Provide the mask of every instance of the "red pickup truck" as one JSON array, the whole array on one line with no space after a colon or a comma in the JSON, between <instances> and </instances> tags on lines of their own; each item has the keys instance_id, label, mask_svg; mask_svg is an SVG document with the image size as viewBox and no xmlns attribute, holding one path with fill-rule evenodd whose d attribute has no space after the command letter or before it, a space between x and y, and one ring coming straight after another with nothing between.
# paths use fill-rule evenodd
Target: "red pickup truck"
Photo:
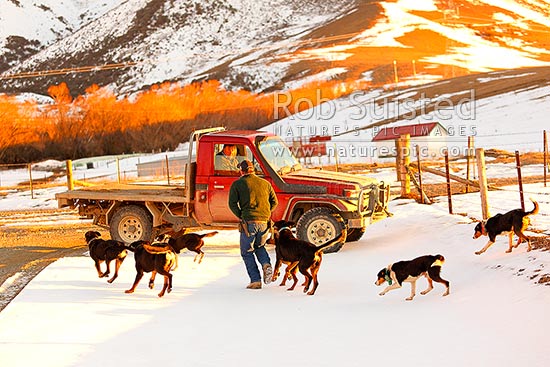
<instances>
[{"instance_id":1,"label":"red pickup truck","mask_svg":"<svg viewBox=\"0 0 550 367\"><path fill-rule=\"evenodd\" d=\"M389 186L365 176L340 173L318 169L304 169L279 136L261 131L226 130L222 128L211 128L196 131L191 134L189 142L189 155L185 170L185 184L181 186L157 186L112 184L87 187L56 194L59 207L70 206L79 210L81 216L93 219L94 224L109 228L112 238L129 243L141 239L151 239L160 232L170 230L222 228L231 229L237 228L238 220L228 208L228 195L230 186L239 176L238 170L219 170L214 157L222 150L224 143L237 146L237 159L248 159L255 164L257 174L270 182L275 190L279 203L272 216L273 221L281 219L291 220L297 223L297 236L318 245L336 237L346 225L348 232L347 241L357 241L372 221L383 218L388 214ZM330 248L326 252L338 251L344 243L340 243Z\"/></svg>"}]
</instances>

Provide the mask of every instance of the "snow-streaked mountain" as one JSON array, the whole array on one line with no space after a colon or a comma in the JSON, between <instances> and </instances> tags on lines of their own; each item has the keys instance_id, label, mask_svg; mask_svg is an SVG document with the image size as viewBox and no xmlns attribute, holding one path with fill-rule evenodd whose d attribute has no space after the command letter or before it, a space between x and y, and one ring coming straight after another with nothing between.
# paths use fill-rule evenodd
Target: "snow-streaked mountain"
<instances>
[{"instance_id":1,"label":"snow-streaked mountain","mask_svg":"<svg viewBox=\"0 0 550 367\"><path fill-rule=\"evenodd\" d=\"M48 86L66 81L73 92L80 93L91 84L111 85L118 94L132 92L163 81L189 82L215 78L228 88L243 88L256 91L282 89L310 80L371 78L374 82L385 82L393 77L395 59L400 78L425 73L441 78L483 71L549 65L550 0L512 1L504 0L401 0L389 1L345 0L299 0L291 2L280 0L120 0L106 1L4 0L0 6L0 69L4 76L0 92L32 91L44 93ZM41 76L35 72L63 70L55 75ZM92 71L79 68L96 65Z\"/></svg>"},{"instance_id":2,"label":"snow-streaked mountain","mask_svg":"<svg viewBox=\"0 0 550 367\"><path fill-rule=\"evenodd\" d=\"M0 4L0 72L25 61L25 58L42 49L46 48L72 34L77 31L88 23L101 17L125 0L71 0L67 1L61 0L2 0Z\"/></svg>"}]
</instances>

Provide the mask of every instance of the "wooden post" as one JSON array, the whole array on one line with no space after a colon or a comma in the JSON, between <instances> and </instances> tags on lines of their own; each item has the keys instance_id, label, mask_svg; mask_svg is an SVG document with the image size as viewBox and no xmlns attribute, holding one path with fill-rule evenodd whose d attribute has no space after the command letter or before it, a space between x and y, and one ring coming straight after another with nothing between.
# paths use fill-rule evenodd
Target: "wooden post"
<instances>
[{"instance_id":1,"label":"wooden post","mask_svg":"<svg viewBox=\"0 0 550 367\"><path fill-rule=\"evenodd\" d=\"M401 151L397 153L402 156L400 157L401 163L400 169L401 173L401 197L407 197L410 193L410 178L406 171L406 167L408 167L410 163L410 134L405 134L400 136L401 144Z\"/></svg>"},{"instance_id":2,"label":"wooden post","mask_svg":"<svg viewBox=\"0 0 550 367\"><path fill-rule=\"evenodd\" d=\"M520 160L519 151L516 150L515 152L518 181L520 196L521 209L525 211L525 207L523 191L523 186L521 172L521 167Z\"/></svg>"},{"instance_id":3,"label":"wooden post","mask_svg":"<svg viewBox=\"0 0 550 367\"><path fill-rule=\"evenodd\" d=\"M470 157L472 156L473 148L473 136L468 136L468 140L467 157L467 161L466 180L469 181L470 179ZM469 183L466 184L466 188L465 190L467 194L469 191Z\"/></svg>"},{"instance_id":4,"label":"wooden post","mask_svg":"<svg viewBox=\"0 0 550 367\"><path fill-rule=\"evenodd\" d=\"M544 168L543 166L544 174L544 187L548 186L547 185L547 171L550 167L549 168L548 157L548 148L547 133L545 129L543 132L543 152L544 150L543 157L543 162Z\"/></svg>"},{"instance_id":5,"label":"wooden post","mask_svg":"<svg viewBox=\"0 0 550 367\"><path fill-rule=\"evenodd\" d=\"M397 181L401 182L402 180L402 167L401 169L402 164L401 155L402 145L401 138L397 138L396 140L395 138L396 158L396 173Z\"/></svg>"},{"instance_id":6,"label":"wooden post","mask_svg":"<svg viewBox=\"0 0 550 367\"><path fill-rule=\"evenodd\" d=\"M120 185L121 181L120 168L119 158L117 156L116 160L117 174L117 183L119 183Z\"/></svg>"},{"instance_id":7,"label":"wooden post","mask_svg":"<svg viewBox=\"0 0 550 367\"><path fill-rule=\"evenodd\" d=\"M30 191L31 195L31 199L34 199L33 185L32 170L32 164L28 164L29 180Z\"/></svg>"},{"instance_id":8,"label":"wooden post","mask_svg":"<svg viewBox=\"0 0 550 367\"><path fill-rule=\"evenodd\" d=\"M167 184L170 185L170 177L169 164L169 160L167 155L166 154L165 159L167 175Z\"/></svg>"},{"instance_id":9,"label":"wooden post","mask_svg":"<svg viewBox=\"0 0 550 367\"><path fill-rule=\"evenodd\" d=\"M424 196L424 194L422 182L422 174L420 156L420 150L419 145L416 145L415 150L416 148L417 162L418 167L419 183L419 188L420 192L421 202L423 204L425 203Z\"/></svg>"},{"instance_id":10,"label":"wooden post","mask_svg":"<svg viewBox=\"0 0 550 367\"><path fill-rule=\"evenodd\" d=\"M448 152L446 149L444 155L445 160L446 176L446 183L448 199L448 206L449 214L453 214L452 203L452 194L451 189L450 174L449 163Z\"/></svg>"},{"instance_id":11,"label":"wooden post","mask_svg":"<svg viewBox=\"0 0 550 367\"><path fill-rule=\"evenodd\" d=\"M488 189L486 173L485 164L485 157L483 148L477 148L476 151L476 160L478 169L480 192L481 205L483 220L490 218L490 213L488 205Z\"/></svg>"},{"instance_id":12,"label":"wooden post","mask_svg":"<svg viewBox=\"0 0 550 367\"><path fill-rule=\"evenodd\" d=\"M397 69L397 64L396 60L393 60L394 72L395 87L397 88L397 86L399 82L398 74Z\"/></svg>"},{"instance_id":13,"label":"wooden post","mask_svg":"<svg viewBox=\"0 0 550 367\"><path fill-rule=\"evenodd\" d=\"M67 184L68 190L72 190L74 189L73 170L72 164L72 160L67 160L66 163L67 180Z\"/></svg>"},{"instance_id":14,"label":"wooden post","mask_svg":"<svg viewBox=\"0 0 550 367\"><path fill-rule=\"evenodd\" d=\"M470 152L472 159L472 179L475 180L476 176L476 165L475 158L476 160L475 149L475 143L474 136L469 136L469 146Z\"/></svg>"}]
</instances>

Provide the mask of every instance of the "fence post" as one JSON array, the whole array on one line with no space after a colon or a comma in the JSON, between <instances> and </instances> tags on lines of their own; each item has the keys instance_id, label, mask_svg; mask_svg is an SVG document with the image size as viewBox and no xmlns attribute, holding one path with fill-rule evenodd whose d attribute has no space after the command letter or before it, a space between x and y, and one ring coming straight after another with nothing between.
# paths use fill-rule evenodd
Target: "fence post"
<instances>
[{"instance_id":1,"label":"fence post","mask_svg":"<svg viewBox=\"0 0 550 367\"><path fill-rule=\"evenodd\" d=\"M420 159L420 149L418 143L415 148L416 149L417 161L418 170L419 180L419 184L421 203L423 204L425 203L424 198L424 194L422 180L421 160Z\"/></svg>"},{"instance_id":2,"label":"fence post","mask_svg":"<svg viewBox=\"0 0 550 367\"><path fill-rule=\"evenodd\" d=\"M402 168L401 170L402 162L401 158L402 159L401 155L402 145L401 137L395 139L396 157L396 173L397 181L401 182L402 180Z\"/></svg>"},{"instance_id":3,"label":"fence post","mask_svg":"<svg viewBox=\"0 0 550 367\"><path fill-rule=\"evenodd\" d=\"M484 220L489 218L490 214L488 204L488 189L486 173L485 164L485 157L483 148L477 148L476 151L476 159L477 163L479 180L480 194L482 214Z\"/></svg>"},{"instance_id":4,"label":"fence post","mask_svg":"<svg viewBox=\"0 0 550 367\"><path fill-rule=\"evenodd\" d=\"M29 179L30 192L31 194L31 199L34 199L33 185L32 170L32 164L29 163L28 165Z\"/></svg>"},{"instance_id":5,"label":"fence post","mask_svg":"<svg viewBox=\"0 0 550 367\"><path fill-rule=\"evenodd\" d=\"M543 152L544 150L543 157L543 162L544 168L543 166L544 174L544 187L548 186L547 185L547 171L549 167L547 166L549 165L547 157L548 155L548 148L547 133L545 129L543 132Z\"/></svg>"},{"instance_id":6,"label":"fence post","mask_svg":"<svg viewBox=\"0 0 550 367\"><path fill-rule=\"evenodd\" d=\"M121 183L120 166L119 158L117 156L116 160L117 176L117 183L119 184Z\"/></svg>"},{"instance_id":7,"label":"fence post","mask_svg":"<svg viewBox=\"0 0 550 367\"><path fill-rule=\"evenodd\" d=\"M401 164L400 168L401 178L401 197L407 197L410 193L410 178L407 172L407 168L410 163L410 134L405 134L400 136L401 144L401 151L397 152L401 156L400 160Z\"/></svg>"},{"instance_id":8,"label":"fence post","mask_svg":"<svg viewBox=\"0 0 550 367\"><path fill-rule=\"evenodd\" d=\"M467 194L469 191L469 185L468 181L470 180L470 158L472 157L473 147L473 136L468 136L468 141L467 158L466 177L467 182L465 190Z\"/></svg>"},{"instance_id":9,"label":"fence post","mask_svg":"<svg viewBox=\"0 0 550 367\"><path fill-rule=\"evenodd\" d=\"M167 154L165 157L165 161L167 173L167 184L170 185L170 177L169 164L169 160Z\"/></svg>"},{"instance_id":10,"label":"fence post","mask_svg":"<svg viewBox=\"0 0 550 367\"><path fill-rule=\"evenodd\" d=\"M452 194L451 189L450 174L449 163L448 152L446 149L444 155L445 160L446 176L446 183L448 199L448 206L449 214L453 214L452 203Z\"/></svg>"},{"instance_id":11,"label":"fence post","mask_svg":"<svg viewBox=\"0 0 550 367\"><path fill-rule=\"evenodd\" d=\"M67 160L66 163L67 180L67 184L68 190L73 190L74 188L73 171L72 160Z\"/></svg>"},{"instance_id":12,"label":"fence post","mask_svg":"<svg viewBox=\"0 0 550 367\"><path fill-rule=\"evenodd\" d=\"M520 160L519 151L515 150L516 163L518 179L518 183L520 195L521 209L525 211L524 197L523 192L523 186L521 172L521 167Z\"/></svg>"},{"instance_id":13,"label":"fence post","mask_svg":"<svg viewBox=\"0 0 550 367\"><path fill-rule=\"evenodd\" d=\"M396 60L393 60L394 74L395 87L397 88L397 86L399 82L398 74L397 69L397 64Z\"/></svg>"}]
</instances>

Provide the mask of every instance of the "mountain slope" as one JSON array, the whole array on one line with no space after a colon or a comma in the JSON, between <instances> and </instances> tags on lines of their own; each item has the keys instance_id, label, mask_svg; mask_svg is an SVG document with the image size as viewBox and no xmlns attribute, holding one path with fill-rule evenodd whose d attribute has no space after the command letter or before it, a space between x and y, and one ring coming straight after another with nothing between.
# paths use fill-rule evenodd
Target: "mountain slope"
<instances>
[{"instance_id":1,"label":"mountain slope","mask_svg":"<svg viewBox=\"0 0 550 367\"><path fill-rule=\"evenodd\" d=\"M432 78L444 78L476 72L523 67L550 65L550 0L539 0L512 2L505 0L398 0L394 1L356 0L301 0L290 3L282 0L185 0L139 0L110 2L109 9L98 0L74 2L82 6L67 14L59 13L58 18L73 19L54 26L57 37L37 24L37 33L45 32L45 36L35 45L32 37L24 38L30 45L20 48L18 57L26 60L6 71L0 92L31 91L45 93L48 86L66 81L73 92L82 93L90 84L111 85L117 94L133 92L163 81L180 81L184 83L208 79L219 79L225 87L262 91L290 88L299 83L322 79L368 79L377 84L424 75ZM60 70L51 75L39 76L36 71ZM90 71L78 69L85 66L97 66ZM9 0L10 4L31 2L20 0ZM16 65L12 49L9 64ZM56 2L42 0L43 5ZM75 21L83 17L91 21Z\"/></svg>"},{"instance_id":2,"label":"mountain slope","mask_svg":"<svg viewBox=\"0 0 550 367\"><path fill-rule=\"evenodd\" d=\"M38 3L32 0L5 0L0 3L0 72L4 71L21 63L31 56L60 40L69 36L89 22L101 17L125 0L111 0L107 2L103 0L74 0L70 1L42 0Z\"/></svg>"}]
</instances>

